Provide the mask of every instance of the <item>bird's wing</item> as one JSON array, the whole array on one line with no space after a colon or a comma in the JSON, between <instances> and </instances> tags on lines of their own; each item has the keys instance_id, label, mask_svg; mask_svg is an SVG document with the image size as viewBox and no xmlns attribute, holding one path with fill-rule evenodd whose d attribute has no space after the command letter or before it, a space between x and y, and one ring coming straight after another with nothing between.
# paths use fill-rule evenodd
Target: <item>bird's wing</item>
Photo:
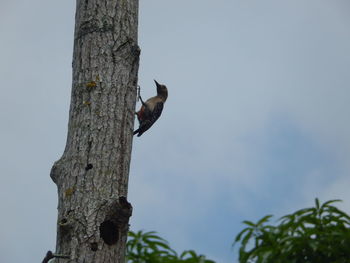
<instances>
[{"instance_id":1,"label":"bird's wing","mask_svg":"<svg viewBox=\"0 0 350 263\"><path fill-rule=\"evenodd\" d=\"M162 112L164 105L164 103L162 102L158 102L155 106L152 113L151 120L153 124L160 116Z\"/></svg>"},{"instance_id":2,"label":"bird's wing","mask_svg":"<svg viewBox=\"0 0 350 263\"><path fill-rule=\"evenodd\" d=\"M147 107L144 112L144 116L145 118L140 121L139 129L137 129L134 133L134 134L138 133L138 136L140 136L152 126L160 116L162 112L164 105L164 103L162 102L158 102L155 106L152 112Z\"/></svg>"}]
</instances>

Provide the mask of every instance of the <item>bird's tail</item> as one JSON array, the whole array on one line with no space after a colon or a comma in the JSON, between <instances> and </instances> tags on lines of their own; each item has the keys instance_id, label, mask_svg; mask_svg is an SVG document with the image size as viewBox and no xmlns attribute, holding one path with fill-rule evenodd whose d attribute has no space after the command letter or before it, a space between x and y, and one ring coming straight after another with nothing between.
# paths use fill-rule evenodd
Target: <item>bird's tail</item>
<instances>
[{"instance_id":1,"label":"bird's tail","mask_svg":"<svg viewBox=\"0 0 350 263\"><path fill-rule=\"evenodd\" d=\"M140 129L138 129L134 131L133 134L133 135L138 134Z\"/></svg>"}]
</instances>

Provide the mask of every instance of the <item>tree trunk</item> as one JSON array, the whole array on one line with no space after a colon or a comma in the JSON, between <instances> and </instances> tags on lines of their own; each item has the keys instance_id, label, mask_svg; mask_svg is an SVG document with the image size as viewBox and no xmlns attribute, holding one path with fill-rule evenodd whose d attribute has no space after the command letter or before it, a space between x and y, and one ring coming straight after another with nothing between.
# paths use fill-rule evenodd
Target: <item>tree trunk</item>
<instances>
[{"instance_id":1,"label":"tree trunk","mask_svg":"<svg viewBox=\"0 0 350 263\"><path fill-rule=\"evenodd\" d=\"M70 259L56 259L56 262L78 262L95 263L124 262L129 219L132 208L126 199L131 150L132 146L138 65L140 51L137 44L138 0L77 0L74 42L73 65L73 78L67 142L63 156L52 166L51 177L58 187L58 212L56 253L68 255Z\"/></svg>"}]
</instances>

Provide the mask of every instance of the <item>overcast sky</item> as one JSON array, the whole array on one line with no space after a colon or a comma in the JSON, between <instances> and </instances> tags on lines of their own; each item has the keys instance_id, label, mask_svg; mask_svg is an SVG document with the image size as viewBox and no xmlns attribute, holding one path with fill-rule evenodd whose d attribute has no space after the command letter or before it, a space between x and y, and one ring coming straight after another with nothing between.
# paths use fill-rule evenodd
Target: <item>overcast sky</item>
<instances>
[{"instance_id":1,"label":"overcast sky","mask_svg":"<svg viewBox=\"0 0 350 263\"><path fill-rule=\"evenodd\" d=\"M255 220L271 213L279 216L313 204L316 196L322 201L337 198L344 200L340 207L350 213L350 117L350 2L346 0L211 0L142 0L140 4L139 43L142 50L139 74L139 81L144 99L155 94L154 79L168 86L169 96L163 114L157 123L141 137L134 140L128 197L134 208L131 224L131 230L155 230L177 250L193 249L220 263L236 262L237 254L230 248L234 237L243 227L242 220ZM0 180L0 262L12 263L25 262L40 262L47 250L54 250L56 234L57 196L56 187L49 177L51 165L62 155L66 140L70 94L75 1L31 0L0 0L0 70L1 92L0 115L1 120L0 155L2 169Z\"/></svg>"}]
</instances>

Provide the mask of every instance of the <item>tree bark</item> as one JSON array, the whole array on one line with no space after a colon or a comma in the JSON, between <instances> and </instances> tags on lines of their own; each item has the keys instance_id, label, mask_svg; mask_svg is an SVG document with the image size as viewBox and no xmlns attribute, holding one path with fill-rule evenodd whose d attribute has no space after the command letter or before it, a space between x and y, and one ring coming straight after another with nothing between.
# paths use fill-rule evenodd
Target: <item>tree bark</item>
<instances>
[{"instance_id":1,"label":"tree bark","mask_svg":"<svg viewBox=\"0 0 350 263\"><path fill-rule=\"evenodd\" d=\"M138 0L77 0L74 40L73 67L73 79L67 141L63 156L53 165L50 176L58 187L58 213L56 254L69 255L70 259L55 259L55 262L104 262L124 262L129 219L132 209L126 198L133 135L134 111L136 101L137 77L140 50L137 44Z\"/></svg>"}]
</instances>

